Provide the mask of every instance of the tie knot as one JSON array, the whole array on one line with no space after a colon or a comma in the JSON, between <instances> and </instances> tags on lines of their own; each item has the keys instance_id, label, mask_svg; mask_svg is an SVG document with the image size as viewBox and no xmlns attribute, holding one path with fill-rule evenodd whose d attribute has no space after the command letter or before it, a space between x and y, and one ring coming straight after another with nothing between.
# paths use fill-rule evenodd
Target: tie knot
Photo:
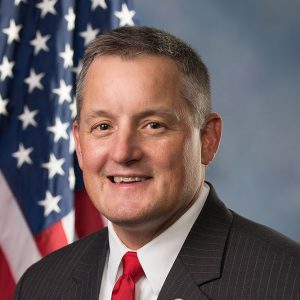
<instances>
[{"instance_id":1,"label":"tie knot","mask_svg":"<svg viewBox=\"0 0 300 300\"><path fill-rule=\"evenodd\" d=\"M138 259L137 254L136 252L128 252L123 256L122 260L123 266L123 274L131 277L134 282L136 282L144 273L144 272L140 263Z\"/></svg>"}]
</instances>

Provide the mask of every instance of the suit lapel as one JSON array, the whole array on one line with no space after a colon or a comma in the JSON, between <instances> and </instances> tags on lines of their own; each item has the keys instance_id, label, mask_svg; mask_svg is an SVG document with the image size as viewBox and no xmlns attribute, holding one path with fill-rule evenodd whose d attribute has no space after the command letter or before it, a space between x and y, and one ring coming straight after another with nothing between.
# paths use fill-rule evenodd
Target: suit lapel
<instances>
[{"instance_id":1,"label":"suit lapel","mask_svg":"<svg viewBox=\"0 0 300 300\"><path fill-rule=\"evenodd\" d=\"M167 278L157 300L181 298L185 300L200 299L209 299L201 289L201 285L216 279L221 276L223 255L225 248L227 238L232 220L232 216L230 212L219 199L213 187L210 184L210 192L203 208L200 214L192 228Z\"/></svg>"},{"instance_id":2,"label":"suit lapel","mask_svg":"<svg viewBox=\"0 0 300 300\"><path fill-rule=\"evenodd\" d=\"M108 239L107 228L105 228L96 235L94 240L89 244L72 274L73 280L75 284L74 290L72 291L73 295L72 299L98 299L99 295L103 271L105 265L108 248Z\"/></svg>"},{"instance_id":3,"label":"suit lapel","mask_svg":"<svg viewBox=\"0 0 300 300\"><path fill-rule=\"evenodd\" d=\"M158 300L180 299L189 300L201 300L208 299L205 294L199 288L195 283L193 278L189 272L188 273L186 267L181 259L178 256L171 270L166 279L158 297Z\"/></svg>"}]
</instances>

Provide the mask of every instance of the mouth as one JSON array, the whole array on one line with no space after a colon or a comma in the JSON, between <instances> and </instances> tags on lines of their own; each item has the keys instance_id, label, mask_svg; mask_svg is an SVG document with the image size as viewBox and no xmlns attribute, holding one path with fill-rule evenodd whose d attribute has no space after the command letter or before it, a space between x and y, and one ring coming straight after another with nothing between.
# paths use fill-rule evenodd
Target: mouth
<instances>
[{"instance_id":1,"label":"mouth","mask_svg":"<svg viewBox=\"0 0 300 300\"><path fill-rule=\"evenodd\" d=\"M144 176L108 176L108 178L112 183L119 184L130 184L139 182L143 182L151 178L152 177Z\"/></svg>"}]
</instances>

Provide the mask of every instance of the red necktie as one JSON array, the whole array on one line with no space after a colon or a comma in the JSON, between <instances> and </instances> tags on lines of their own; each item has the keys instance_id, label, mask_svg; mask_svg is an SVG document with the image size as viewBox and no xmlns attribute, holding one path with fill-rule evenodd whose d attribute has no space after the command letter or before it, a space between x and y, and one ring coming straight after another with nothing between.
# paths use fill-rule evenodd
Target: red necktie
<instances>
[{"instance_id":1,"label":"red necktie","mask_svg":"<svg viewBox=\"0 0 300 300\"><path fill-rule=\"evenodd\" d=\"M116 283L112 292L112 300L134 300L135 290L135 284L144 273L137 256L137 252L128 252L122 257L123 269L123 273L120 277Z\"/></svg>"}]
</instances>

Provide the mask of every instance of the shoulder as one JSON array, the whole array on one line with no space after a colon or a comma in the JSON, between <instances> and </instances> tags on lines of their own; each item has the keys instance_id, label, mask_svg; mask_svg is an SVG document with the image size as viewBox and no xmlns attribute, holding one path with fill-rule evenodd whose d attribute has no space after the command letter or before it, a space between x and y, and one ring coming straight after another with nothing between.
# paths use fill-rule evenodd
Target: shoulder
<instances>
[{"instance_id":1,"label":"shoulder","mask_svg":"<svg viewBox=\"0 0 300 300\"><path fill-rule=\"evenodd\" d=\"M300 277L300 245L296 242L276 231L270 228L247 219L232 211L233 218L230 233L228 237L224 265L224 277L235 282L238 286L243 287L239 292L246 295L257 295L258 298L267 298L267 295L277 298L284 299L293 299L299 297Z\"/></svg>"},{"instance_id":2,"label":"shoulder","mask_svg":"<svg viewBox=\"0 0 300 300\"><path fill-rule=\"evenodd\" d=\"M203 209L206 212L201 215L207 215L208 222L212 219L217 220L221 220L220 223L227 224L228 228L227 246L242 246L246 244L251 246L255 249L265 248L271 252L287 256L291 256L300 263L300 244L280 233L264 225L257 223L242 216L232 210L228 209L219 198L212 185L208 183L210 187L210 193Z\"/></svg>"},{"instance_id":3,"label":"shoulder","mask_svg":"<svg viewBox=\"0 0 300 300\"><path fill-rule=\"evenodd\" d=\"M217 228L211 220L216 215L222 217L223 230L219 229L218 233L224 236L226 231L226 239L222 256L222 262L221 275L219 279L211 282L204 287L205 291L213 298L219 298L220 291L226 291L226 297L229 299L272 299L298 299L300 294L300 245L296 242L276 231L266 226L257 223L239 215L235 212L226 208L215 196L209 199L211 203L208 211L211 225ZM224 224L227 224L227 231Z\"/></svg>"},{"instance_id":4,"label":"shoulder","mask_svg":"<svg viewBox=\"0 0 300 300\"><path fill-rule=\"evenodd\" d=\"M266 226L259 224L239 215L225 206L218 197L212 186L210 184L210 193L201 213L194 227L194 234L189 238L196 240L198 246L200 246L199 255L203 256L203 252L205 241L207 245L206 250L213 251L215 257L220 258L220 276L218 280L214 280L202 287L213 298L219 299L221 291L226 291L226 298L231 299L270 299L298 299L300 294L300 245L282 234ZM189 245L196 245L193 240Z\"/></svg>"},{"instance_id":5,"label":"shoulder","mask_svg":"<svg viewBox=\"0 0 300 300\"><path fill-rule=\"evenodd\" d=\"M52 264L59 261L64 261L64 268L67 262L71 260L73 264L77 260L83 256L92 248L98 248L105 245L103 244L107 239L107 228L105 228L100 231L91 234L74 242L55 251L41 259L40 261L31 266L31 269L42 268L48 264Z\"/></svg>"},{"instance_id":6,"label":"shoulder","mask_svg":"<svg viewBox=\"0 0 300 300\"><path fill-rule=\"evenodd\" d=\"M34 294L39 297L44 293L48 292L55 287L58 289L66 289L72 285L71 275L79 268L83 265L90 264L98 264L106 255L108 247L107 228L105 228L100 231L83 238L50 254L28 268L19 281L15 293L15 299L21 298L19 295L22 293L22 300L23 299L29 299ZM28 294L30 297L23 298L23 296ZM32 289L33 285L36 289Z\"/></svg>"},{"instance_id":7,"label":"shoulder","mask_svg":"<svg viewBox=\"0 0 300 300\"><path fill-rule=\"evenodd\" d=\"M231 235L236 235L235 239L236 238L240 238L247 239L249 243L254 243L258 246L265 248L268 248L270 252L275 252L279 255L292 256L300 264L300 244L284 235L269 227L255 222L248 219L240 215L233 211L231 211L233 217L232 224L232 231Z\"/></svg>"}]
</instances>

